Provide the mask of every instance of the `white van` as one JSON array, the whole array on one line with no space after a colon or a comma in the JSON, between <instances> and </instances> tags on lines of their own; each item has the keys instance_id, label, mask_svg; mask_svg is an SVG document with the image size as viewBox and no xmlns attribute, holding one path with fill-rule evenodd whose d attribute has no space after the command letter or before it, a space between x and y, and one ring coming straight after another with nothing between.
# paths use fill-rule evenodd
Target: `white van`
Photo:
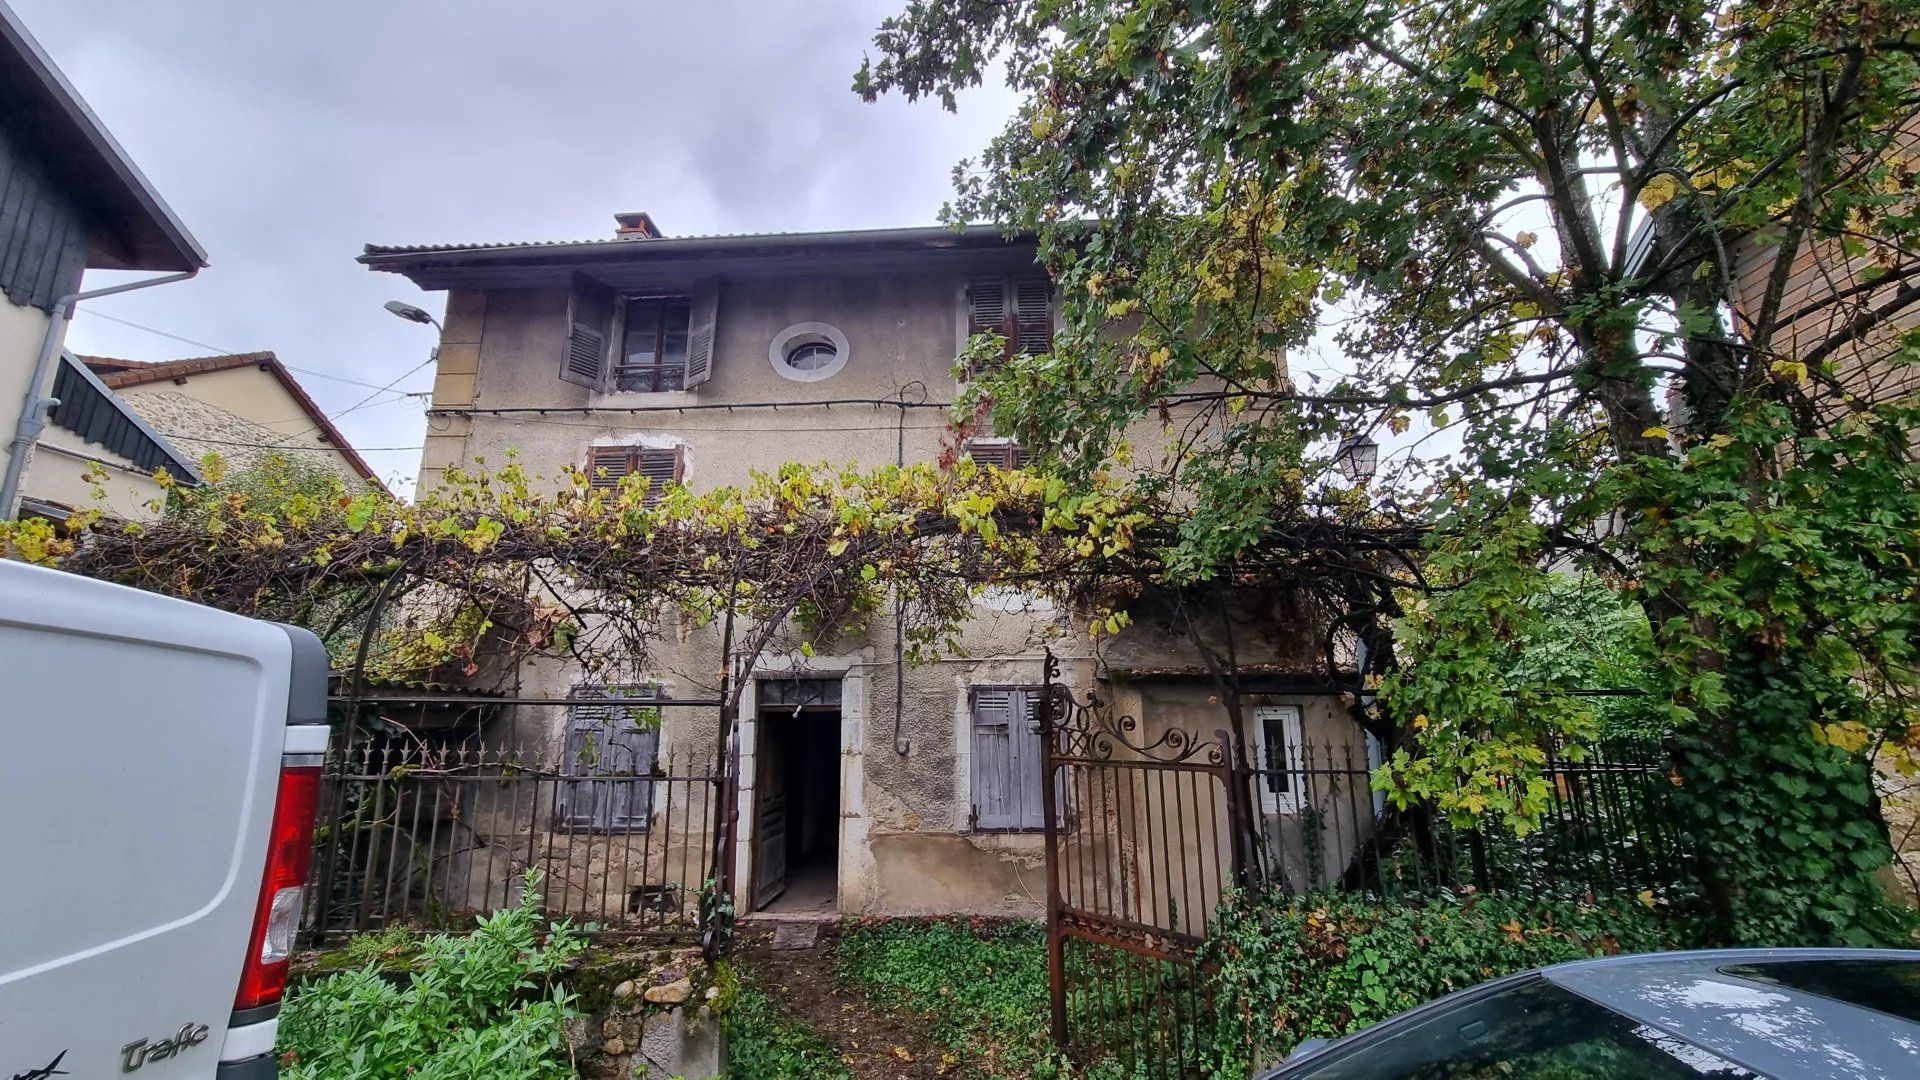
<instances>
[{"instance_id":1,"label":"white van","mask_svg":"<svg viewBox=\"0 0 1920 1080\"><path fill-rule=\"evenodd\" d=\"M327 654L312 633L98 581L0 559L0 1080L137 1075L143 1080L255 1080L278 1075L273 1044L311 850L325 743Z\"/></svg>"}]
</instances>

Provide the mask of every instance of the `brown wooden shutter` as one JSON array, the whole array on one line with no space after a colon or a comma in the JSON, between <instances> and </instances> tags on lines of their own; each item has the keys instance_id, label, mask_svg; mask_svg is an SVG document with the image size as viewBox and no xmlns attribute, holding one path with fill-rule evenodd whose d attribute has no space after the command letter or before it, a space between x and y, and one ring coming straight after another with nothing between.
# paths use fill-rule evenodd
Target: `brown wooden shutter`
<instances>
[{"instance_id":1,"label":"brown wooden shutter","mask_svg":"<svg viewBox=\"0 0 1920 1080\"><path fill-rule=\"evenodd\" d=\"M1013 347L1016 351L1030 355L1048 352L1051 348L1053 331L1052 308L1052 292L1050 282L1044 277L1016 278L1013 284L1017 333L1009 336L1015 339Z\"/></svg>"},{"instance_id":2,"label":"brown wooden shutter","mask_svg":"<svg viewBox=\"0 0 1920 1080\"><path fill-rule=\"evenodd\" d=\"M615 294L609 286L583 274L575 274L568 306L569 328L560 373L563 380L597 390L602 384L615 303Z\"/></svg>"},{"instance_id":3,"label":"brown wooden shutter","mask_svg":"<svg viewBox=\"0 0 1920 1080\"><path fill-rule=\"evenodd\" d=\"M1002 334L1012 341L1015 336L1008 324L1007 288L1005 280L1000 278L983 278L970 282L967 289L968 309L968 336L991 332Z\"/></svg>"},{"instance_id":4,"label":"brown wooden shutter","mask_svg":"<svg viewBox=\"0 0 1920 1080\"><path fill-rule=\"evenodd\" d=\"M642 448L634 451L633 470L650 481L646 501L650 503L658 501L664 494L667 487L681 481L683 456L680 448Z\"/></svg>"},{"instance_id":5,"label":"brown wooden shutter","mask_svg":"<svg viewBox=\"0 0 1920 1080\"><path fill-rule=\"evenodd\" d=\"M720 283L718 277L710 277L696 284L692 291L686 370L683 386L690 389L711 379L716 342L717 317Z\"/></svg>"},{"instance_id":6,"label":"brown wooden shutter","mask_svg":"<svg viewBox=\"0 0 1920 1080\"><path fill-rule=\"evenodd\" d=\"M590 450L586 468L590 488L610 490L617 489L621 481L630 472L630 453L627 447L599 447Z\"/></svg>"},{"instance_id":7,"label":"brown wooden shutter","mask_svg":"<svg viewBox=\"0 0 1920 1080\"><path fill-rule=\"evenodd\" d=\"M1028 452L1017 442L1009 439L1000 441L970 440L965 444L965 453L972 460L981 465L1009 469L1024 468L1028 460Z\"/></svg>"}]
</instances>

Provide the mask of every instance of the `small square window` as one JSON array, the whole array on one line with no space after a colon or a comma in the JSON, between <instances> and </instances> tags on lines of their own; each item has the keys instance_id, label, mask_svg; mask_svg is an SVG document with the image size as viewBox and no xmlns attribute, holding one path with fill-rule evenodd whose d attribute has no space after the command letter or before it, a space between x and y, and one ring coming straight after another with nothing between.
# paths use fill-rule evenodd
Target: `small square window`
<instances>
[{"instance_id":1,"label":"small square window","mask_svg":"<svg viewBox=\"0 0 1920 1080\"><path fill-rule=\"evenodd\" d=\"M640 475L650 482L645 500L649 505L659 502L670 485L684 482L684 456L680 447L616 447L595 447L590 451L586 467L589 485L593 489L616 490L628 475Z\"/></svg>"},{"instance_id":2,"label":"small square window","mask_svg":"<svg viewBox=\"0 0 1920 1080\"><path fill-rule=\"evenodd\" d=\"M1029 458L1028 452L1016 440L999 438L967 440L964 449L965 455L980 465L1008 469L1021 469L1027 465Z\"/></svg>"}]
</instances>

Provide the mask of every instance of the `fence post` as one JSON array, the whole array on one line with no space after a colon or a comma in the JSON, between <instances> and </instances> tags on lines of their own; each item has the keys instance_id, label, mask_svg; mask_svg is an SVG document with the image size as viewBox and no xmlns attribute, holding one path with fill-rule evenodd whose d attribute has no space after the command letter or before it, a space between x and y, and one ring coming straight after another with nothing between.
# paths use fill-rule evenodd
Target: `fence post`
<instances>
[{"instance_id":1,"label":"fence post","mask_svg":"<svg viewBox=\"0 0 1920 1080\"><path fill-rule=\"evenodd\" d=\"M1054 692L1059 672L1058 659L1048 647L1043 658L1042 684L1038 712L1041 746L1044 871L1046 876L1048 953L1051 1033L1055 1046L1065 1052L1068 1042L1063 939L1061 933L1061 895L1057 847L1060 842L1059 816L1057 808L1055 710Z\"/></svg>"}]
</instances>

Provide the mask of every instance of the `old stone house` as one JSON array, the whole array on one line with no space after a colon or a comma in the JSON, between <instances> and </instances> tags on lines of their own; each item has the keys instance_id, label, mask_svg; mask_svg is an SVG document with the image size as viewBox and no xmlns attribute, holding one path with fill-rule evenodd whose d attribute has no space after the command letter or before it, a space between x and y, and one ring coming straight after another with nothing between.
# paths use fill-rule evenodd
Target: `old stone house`
<instances>
[{"instance_id":1,"label":"old stone house","mask_svg":"<svg viewBox=\"0 0 1920 1080\"><path fill-rule=\"evenodd\" d=\"M243 469L273 453L329 470L350 484L381 484L379 477L272 351L160 361L141 361L92 356L80 358L102 383L196 462L213 453Z\"/></svg>"},{"instance_id":2,"label":"old stone house","mask_svg":"<svg viewBox=\"0 0 1920 1080\"><path fill-rule=\"evenodd\" d=\"M790 460L873 465L937 460L949 428L943 409L901 407L952 398L955 355L973 332L998 329L1017 350L1047 350L1058 305L1031 243L984 228L665 237L645 214L621 214L615 237L582 241L367 247L360 262L447 296L420 483L430 489L450 466L517 461L550 481L571 464L610 484L629 472L701 489L736 484ZM813 654L755 656L740 719L736 903L741 913L770 908L853 914L1036 913L1044 895L1038 733L1032 717L1044 648L1064 658L1063 679L1140 721L1143 740L1172 725L1210 734L1224 717L1199 658L1178 634L1147 619L1097 655L1070 616L1009 595L983 597L955 655L903 666L891 622L882 617ZM1348 749L1364 763L1369 752L1315 651L1316 627L1304 624L1250 630L1241 655L1261 672L1251 711L1255 753L1298 763L1302 741ZM572 747L584 731L640 763L716 747L714 711L663 709L658 732L622 727L602 703L567 708L523 705L514 721L554 746ZM610 690L670 698L712 696L723 663L715 630L673 635L637 688L598 688L570 665L536 661L517 672L517 695L558 698ZM593 830L645 829L651 809L632 799L600 806L587 783L550 812ZM1315 806L1280 779L1259 808L1277 827ZM984 437L963 449L991 465L1020 465L1023 451L1007 439ZM567 753L566 766L590 777L597 764ZM1212 895L1182 897L1196 909Z\"/></svg>"}]
</instances>

